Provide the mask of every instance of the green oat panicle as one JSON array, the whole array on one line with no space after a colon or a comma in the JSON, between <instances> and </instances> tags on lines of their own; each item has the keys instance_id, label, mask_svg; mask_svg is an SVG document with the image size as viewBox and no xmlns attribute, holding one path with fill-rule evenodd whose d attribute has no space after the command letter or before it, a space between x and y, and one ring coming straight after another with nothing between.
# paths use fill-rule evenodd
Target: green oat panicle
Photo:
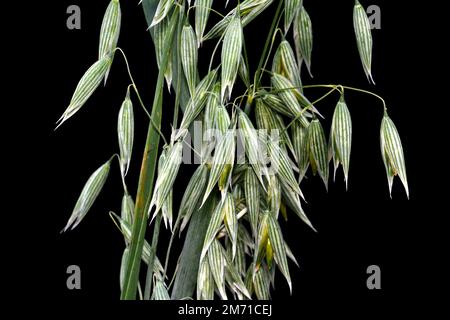
<instances>
[{"instance_id":1,"label":"green oat panicle","mask_svg":"<svg viewBox=\"0 0 450 320\"><path fill-rule=\"evenodd\" d=\"M398 175L405 189L407 197L409 198L409 190L407 178L405 162L403 148L399 134L395 125L385 110L381 125L380 134L380 143L382 156L386 171L388 182L390 196L392 192L393 178Z\"/></svg>"},{"instance_id":2,"label":"green oat panicle","mask_svg":"<svg viewBox=\"0 0 450 320\"><path fill-rule=\"evenodd\" d=\"M375 83L373 79L371 71L372 57L372 51L373 43L370 23L367 14L365 10L358 0L355 0L355 4L353 14L353 21L357 44L358 49L362 64L367 78L369 82Z\"/></svg>"},{"instance_id":3,"label":"green oat panicle","mask_svg":"<svg viewBox=\"0 0 450 320\"><path fill-rule=\"evenodd\" d=\"M111 160L109 160L95 171L89 178L85 185L73 210L72 214L69 219L65 227L62 232L66 232L69 228L72 230L80 223L92 206L96 199L100 193L105 183L109 173Z\"/></svg>"},{"instance_id":4,"label":"green oat panicle","mask_svg":"<svg viewBox=\"0 0 450 320\"><path fill-rule=\"evenodd\" d=\"M345 101L343 93L340 99L336 106L333 117L330 134L329 151L329 160L333 159L334 167L334 180L335 178L337 169L340 163L342 164L347 189L348 185L348 176L350 160L352 137L352 123L351 116Z\"/></svg>"},{"instance_id":5,"label":"green oat panicle","mask_svg":"<svg viewBox=\"0 0 450 320\"><path fill-rule=\"evenodd\" d=\"M101 28L100 35L99 48L98 59L100 60L106 55L113 55L114 49L116 48L120 33L121 23L121 11L120 4L119 0L111 0L105 12ZM106 85L109 72L109 68L105 75L104 81Z\"/></svg>"},{"instance_id":6,"label":"green oat panicle","mask_svg":"<svg viewBox=\"0 0 450 320\"><path fill-rule=\"evenodd\" d=\"M133 146L134 136L134 120L133 105L130 98L130 92L128 88L125 99L123 103L119 112L117 128L120 153L120 163L122 175L125 177L128 171L131 159Z\"/></svg>"},{"instance_id":7,"label":"green oat panicle","mask_svg":"<svg viewBox=\"0 0 450 320\"><path fill-rule=\"evenodd\" d=\"M80 80L76 88L69 105L61 117L57 122L57 126L55 130L76 113L85 103L90 97L93 93L98 87L105 76L110 66L112 61L110 55L106 55L101 59L95 63L88 69Z\"/></svg>"},{"instance_id":8,"label":"green oat panicle","mask_svg":"<svg viewBox=\"0 0 450 320\"><path fill-rule=\"evenodd\" d=\"M237 10L235 15L234 15L225 31L222 47L221 60L222 64L221 83L221 97L222 101L229 100L231 96L236 77L238 72L243 44L243 34L241 22L241 18Z\"/></svg>"}]
</instances>

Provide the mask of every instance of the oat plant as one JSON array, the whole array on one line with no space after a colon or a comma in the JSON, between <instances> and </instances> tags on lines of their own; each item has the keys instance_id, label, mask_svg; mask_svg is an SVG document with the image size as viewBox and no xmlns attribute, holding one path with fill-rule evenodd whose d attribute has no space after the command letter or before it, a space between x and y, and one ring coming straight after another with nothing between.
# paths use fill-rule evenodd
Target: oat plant
<instances>
[{"instance_id":1,"label":"oat plant","mask_svg":"<svg viewBox=\"0 0 450 320\"><path fill-rule=\"evenodd\" d=\"M128 72L130 85L125 87L117 122L118 151L90 176L63 231L76 228L85 217L113 170L122 176L123 195L120 213L110 212L110 216L125 242L120 273L120 299L269 299L273 291L275 275L279 272L292 290L291 271L297 261L285 240L279 221L294 214L316 232L303 207L307 195L303 194L301 184L305 176L317 176L327 189L330 178L341 167L348 187L352 141L352 119L346 95L363 93L379 100L382 111L380 135L381 152L390 192L395 176L399 177L409 197L402 143L383 98L372 92L339 84L311 84L313 57L313 36L312 21L319 18L307 14L308 0L251 0L233 1L226 6L224 1L145 0L141 2L155 51L155 62L159 69L153 103L150 110L141 98L124 51L118 47L121 22L120 0L111 0L107 7L100 30L98 60L83 74L67 108L58 122L59 127L84 107L89 108L89 98L101 84L108 85L108 75L114 58L122 60ZM354 4L354 27L355 47L348 50L358 50L365 75L374 84L371 70L372 58L372 39L370 25L364 7L356 0ZM244 29L249 23L270 23L254 19L267 10L274 14L259 61L248 61ZM141 164L134 161L134 110L137 106L145 110L148 117L148 131ZM174 201L174 184L183 167L183 152L193 150L200 159L179 203ZM182 235L185 241L173 274L169 274L168 266L173 240ZM199 52L206 41L213 43L208 72L199 72ZM129 194L127 174L130 167L138 165L141 170L136 194ZM162 116L164 91L176 97L173 106L164 101L164 109L173 108L174 119L166 119ZM326 100L330 100L335 107L332 119L324 119L318 107ZM158 247L160 228L169 228L171 236L165 252ZM160 131L163 120L174 128L170 138L165 138ZM311 90L324 90L324 96L311 101ZM153 228L152 239L145 239L148 226ZM192 130L196 120L202 124L202 130ZM323 127L327 124L331 126L328 138ZM352 11L352 2L346 1L342 4ZM201 144L193 144L191 139L200 139Z\"/></svg>"}]
</instances>

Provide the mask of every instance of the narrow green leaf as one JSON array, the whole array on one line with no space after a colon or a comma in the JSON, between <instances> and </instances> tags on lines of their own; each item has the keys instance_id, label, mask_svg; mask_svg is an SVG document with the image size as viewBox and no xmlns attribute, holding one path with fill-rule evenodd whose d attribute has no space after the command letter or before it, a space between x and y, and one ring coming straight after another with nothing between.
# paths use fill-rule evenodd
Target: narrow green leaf
<instances>
[{"instance_id":1,"label":"narrow green leaf","mask_svg":"<svg viewBox=\"0 0 450 320\"><path fill-rule=\"evenodd\" d=\"M207 201L201 209L195 210L192 216L179 260L178 270L175 277L171 298L174 300L178 300L183 298L190 297L194 294L199 266L200 256L205 237L205 234L210 222L212 214L216 207L217 203L217 199L213 194ZM207 259L202 260L207 262Z\"/></svg>"},{"instance_id":2,"label":"narrow green leaf","mask_svg":"<svg viewBox=\"0 0 450 320\"><path fill-rule=\"evenodd\" d=\"M152 120L148 127L146 143L141 168L137 193L132 234L132 240L130 243L130 253L126 270L127 270L124 282L124 289L121 295L121 299L131 300L135 299L139 281L140 262L145 240L145 236L147 225L147 220L146 209L152 193L158 152L158 148L160 137L157 128L160 128L162 115L162 96L164 81L164 74L170 57L166 55L163 59L157 81L151 115ZM169 25L168 40L165 46L165 51L168 52L173 40L179 16L178 6L176 6L172 14ZM152 260L149 265L154 265Z\"/></svg>"}]
</instances>

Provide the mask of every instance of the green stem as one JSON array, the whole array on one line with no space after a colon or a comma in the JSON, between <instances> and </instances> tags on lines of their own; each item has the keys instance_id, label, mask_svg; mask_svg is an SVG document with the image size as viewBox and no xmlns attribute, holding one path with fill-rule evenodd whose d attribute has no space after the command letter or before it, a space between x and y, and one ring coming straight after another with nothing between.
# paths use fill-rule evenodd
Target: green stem
<instances>
[{"instance_id":1,"label":"green stem","mask_svg":"<svg viewBox=\"0 0 450 320\"><path fill-rule=\"evenodd\" d=\"M167 145L167 142L164 136L158 127L155 123L152 117L145 106L141 97L138 90L131 72L129 63L127 58L124 52L121 48L118 47L113 50L115 51L119 51L122 55L124 59L127 69L128 74L131 82L132 82L132 86L138 98L140 105L146 114L149 118L152 124L163 139Z\"/></svg>"},{"instance_id":2,"label":"green stem","mask_svg":"<svg viewBox=\"0 0 450 320\"><path fill-rule=\"evenodd\" d=\"M262 55L261 55L259 63L257 68L256 71L254 79L254 93L257 90L261 79L260 76L263 66L264 63L268 54L269 46L271 46L273 35L277 27L282 10L283 6L283 2L284 1L280 0L274 17L272 23L270 30L270 31L267 37Z\"/></svg>"},{"instance_id":3,"label":"green stem","mask_svg":"<svg viewBox=\"0 0 450 320\"><path fill-rule=\"evenodd\" d=\"M158 214L155 221L154 230L149 258L147 272L146 277L146 281L144 293L144 300L150 300L151 290L152 286L153 268L155 258L156 254L156 249L158 245L159 234L160 230L162 215L163 214Z\"/></svg>"},{"instance_id":4,"label":"green stem","mask_svg":"<svg viewBox=\"0 0 450 320\"><path fill-rule=\"evenodd\" d=\"M155 128L153 124L149 124L146 143L143 157L136 201L132 233L132 237L130 245L130 253L128 258L126 272L124 280L124 289L121 295L121 299L130 300L134 300L136 297L143 248L147 224L148 216L146 210L149 204L150 197L153 190L153 184L156 166L160 136ZM165 55L161 64L158 76L151 116L158 129L161 125L162 113L162 106L164 79L164 73L168 65L169 55ZM177 14L179 9L176 6L170 20L168 36L168 40L165 44L164 51L168 52L172 43L176 28ZM153 266L148 267L153 269Z\"/></svg>"},{"instance_id":5,"label":"green stem","mask_svg":"<svg viewBox=\"0 0 450 320\"><path fill-rule=\"evenodd\" d=\"M284 1L280 0L276 12L272 21L271 27L264 46L263 52L261 55L258 66L256 70L254 78L253 93L248 96L244 110L244 112L248 115L250 114L251 106L253 102L253 99L258 88L261 80L261 76L263 67L267 61L271 51L273 44L273 40L274 34L280 19L283 6L283 2Z\"/></svg>"},{"instance_id":6,"label":"green stem","mask_svg":"<svg viewBox=\"0 0 450 320\"><path fill-rule=\"evenodd\" d=\"M302 110L283 130L280 134L280 136L284 135L284 134L294 122L298 120L301 116L315 104L323 100L324 99L336 90L338 90L339 92L338 86L336 86L333 88L324 95L319 98L311 103L311 104L302 109Z\"/></svg>"},{"instance_id":7,"label":"green stem","mask_svg":"<svg viewBox=\"0 0 450 320\"><path fill-rule=\"evenodd\" d=\"M338 87L349 90L363 93L374 96L375 97L382 101L384 110L386 111L387 110L387 106L385 101L381 96L370 91L353 87L348 86L336 85L331 84L327 85L317 84L319 85L307 85L302 87L305 88L327 88Z\"/></svg>"}]
</instances>

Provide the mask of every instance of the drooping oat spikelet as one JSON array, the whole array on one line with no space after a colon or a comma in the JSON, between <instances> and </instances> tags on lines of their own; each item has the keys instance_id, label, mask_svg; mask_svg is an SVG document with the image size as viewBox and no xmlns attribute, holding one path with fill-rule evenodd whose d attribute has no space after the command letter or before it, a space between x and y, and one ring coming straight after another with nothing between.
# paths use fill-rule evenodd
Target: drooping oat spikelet
<instances>
[{"instance_id":1,"label":"drooping oat spikelet","mask_svg":"<svg viewBox=\"0 0 450 320\"><path fill-rule=\"evenodd\" d=\"M290 112L293 117L300 116L298 120L300 121L303 126L307 126L309 122L306 118L302 113L302 107L296 97L295 93L294 85L286 78L281 75L277 74L273 74L272 78L272 82L275 88L278 92L279 90L278 95L282 100Z\"/></svg>"},{"instance_id":2,"label":"drooping oat spikelet","mask_svg":"<svg viewBox=\"0 0 450 320\"><path fill-rule=\"evenodd\" d=\"M343 95L342 95L335 109L332 122L330 134L329 153L329 159L333 158L334 168L334 177L335 177L337 168L341 163L342 165L345 177L346 187L348 186L348 176L350 160L352 137L352 123L350 114Z\"/></svg>"},{"instance_id":3,"label":"drooping oat spikelet","mask_svg":"<svg viewBox=\"0 0 450 320\"><path fill-rule=\"evenodd\" d=\"M296 18L298 20L295 24L297 28L296 32L298 36L298 46L301 56L304 61L310 75L312 78L311 67L311 60L313 45L313 37L312 24L309 15L304 7L302 6L297 15Z\"/></svg>"},{"instance_id":4,"label":"drooping oat spikelet","mask_svg":"<svg viewBox=\"0 0 450 320\"><path fill-rule=\"evenodd\" d=\"M152 300L170 300L170 297L167 289L163 281L158 279L157 279L155 283L155 284L152 295Z\"/></svg>"},{"instance_id":5,"label":"drooping oat spikelet","mask_svg":"<svg viewBox=\"0 0 450 320\"><path fill-rule=\"evenodd\" d=\"M221 299L227 300L227 295L225 289L225 261L224 257L222 253L222 246L218 240L214 239L211 244L208 250L208 254L207 255L210 268L212 274L215 282L216 283L216 287L220 295Z\"/></svg>"},{"instance_id":6,"label":"drooping oat spikelet","mask_svg":"<svg viewBox=\"0 0 450 320\"><path fill-rule=\"evenodd\" d=\"M240 131L242 137L244 141L244 147L249 163L252 167L258 178L258 179L263 187L264 183L262 179L263 174L267 176L267 171L265 167L261 165L260 159L261 153L260 143L257 132L254 128L252 123L246 114L241 109L238 114Z\"/></svg>"},{"instance_id":7,"label":"drooping oat spikelet","mask_svg":"<svg viewBox=\"0 0 450 320\"><path fill-rule=\"evenodd\" d=\"M149 214L154 206L156 207L154 214L155 217L163 205L172 188L178 173L178 171L182 161L182 142L177 142L173 145L168 147L163 153L160 158L161 165L155 185L152 199L149 207L148 214Z\"/></svg>"},{"instance_id":8,"label":"drooping oat spikelet","mask_svg":"<svg viewBox=\"0 0 450 320\"><path fill-rule=\"evenodd\" d=\"M309 156L307 148L307 131L308 129L304 127L297 122L294 122L291 127L291 133L293 145L294 150L296 155L299 172L299 182L302 181L309 166Z\"/></svg>"},{"instance_id":9,"label":"drooping oat spikelet","mask_svg":"<svg viewBox=\"0 0 450 320\"><path fill-rule=\"evenodd\" d=\"M185 192L181 201L178 215L183 218L180 228L180 233L183 231L189 221L192 214L197 207L200 201L205 189L208 178L208 170L206 165L200 165L194 173L186 188Z\"/></svg>"},{"instance_id":10,"label":"drooping oat spikelet","mask_svg":"<svg viewBox=\"0 0 450 320\"><path fill-rule=\"evenodd\" d=\"M227 211L234 211L235 209L234 200L231 194L228 193L223 201L219 201L215 209L212 214L205 236L201 253L200 260L201 262L205 257L208 251L211 244L215 238L218 232L223 221L225 215Z\"/></svg>"},{"instance_id":11,"label":"drooping oat spikelet","mask_svg":"<svg viewBox=\"0 0 450 320\"><path fill-rule=\"evenodd\" d=\"M105 76L111 64L111 57L108 55L104 55L102 59L93 64L86 72L80 80L76 88L69 105L59 120L57 128L62 125L65 121L74 115L85 103L90 97L100 84L102 80Z\"/></svg>"},{"instance_id":12,"label":"drooping oat spikelet","mask_svg":"<svg viewBox=\"0 0 450 320\"><path fill-rule=\"evenodd\" d=\"M81 193L70 217L63 231L64 232L70 228L72 230L80 223L92 206L102 189L105 183L109 173L111 160L109 160L99 168L91 175L83 188Z\"/></svg>"},{"instance_id":13,"label":"drooping oat spikelet","mask_svg":"<svg viewBox=\"0 0 450 320\"><path fill-rule=\"evenodd\" d=\"M183 137L187 134L187 130L196 117L200 114L204 107L210 94L209 91L215 81L217 70L213 70L200 81L196 88L194 95L190 98L188 102L180 125L177 133L174 139L177 140Z\"/></svg>"},{"instance_id":14,"label":"drooping oat spikelet","mask_svg":"<svg viewBox=\"0 0 450 320\"><path fill-rule=\"evenodd\" d=\"M283 75L290 80L296 89L302 93L303 91L302 87L302 83L300 75L300 69L299 69L296 61L294 52L291 46L288 41L284 40L279 44L279 49L281 68L280 72L276 72Z\"/></svg>"},{"instance_id":15,"label":"drooping oat spikelet","mask_svg":"<svg viewBox=\"0 0 450 320\"><path fill-rule=\"evenodd\" d=\"M322 126L318 119L314 119L311 123L308 128L308 144L310 160L310 164L314 174L318 172L324 183L327 190L328 190L329 167L328 154L327 155L328 149L324 131Z\"/></svg>"},{"instance_id":16,"label":"drooping oat spikelet","mask_svg":"<svg viewBox=\"0 0 450 320\"><path fill-rule=\"evenodd\" d=\"M188 23L183 26L181 36L181 48L180 52L182 65L189 89L191 96L195 95L195 90L197 83L197 67L198 61L197 42L195 33L192 27Z\"/></svg>"},{"instance_id":17,"label":"drooping oat spikelet","mask_svg":"<svg viewBox=\"0 0 450 320\"><path fill-rule=\"evenodd\" d=\"M134 136L134 118L133 107L132 103L130 99L130 94L129 90L128 90L124 101L119 112L117 128L120 153L120 163L122 175L125 176L128 171L131 159L133 146Z\"/></svg>"},{"instance_id":18,"label":"drooping oat spikelet","mask_svg":"<svg viewBox=\"0 0 450 320\"><path fill-rule=\"evenodd\" d=\"M235 142L235 133L234 129L230 129L223 135L219 139L218 143L216 147L213 161L211 165L211 169L209 178L206 190L203 199L202 206L206 200L216 184L219 182L219 187L222 192L222 198L226 192L228 181L226 180L231 172L234 163L236 143Z\"/></svg>"},{"instance_id":19,"label":"drooping oat spikelet","mask_svg":"<svg viewBox=\"0 0 450 320\"><path fill-rule=\"evenodd\" d=\"M282 182L281 181L282 194L282 198L290 209L305 223L315 231L316 231L309 219L306 215L301 205L301 203L300 196L291 190L287 185Z\"/></svg>"},{"instance_id":20,"label":"drooping oat spikelet","mask_svg":"<svg viewBox=\"0 0 450 320\"><path fill-rule=\"evenodd\" d=\"M262 267L255 271L255 274L253 278L253 285L257 299L260 300L269 300L270 298L270 282L268 273L266 267Z\"/></svg>"},{"instance_id":21,"label":"drooping oat spikelet","mask_svg":"<svg viewBox=\"0 0 450 320\"><path fill-rule=\"evenodd\" d=\"M260 188L258 180L256 175L252 169L248 168L245 173L244 187L245 195L246 200L249 213L250 223L252 231L255 236L257 232L258 223L258 219L260 210Z\"/></svg>"},{"instance_id":22,"label":"drooping oat spikelet","mask_svg":"<svg viewBox=\"0 0 450 320\"><path fill-rule=\"evenodd\" d=\"M101 60L105 55L109 55L113 56L113 52L117 45L120 33L121 23L121 11L120 4L119 0L111 0L106 10L102 23L100 34L98 59ZM107 72L106 72L104 81L106 83L109 72L109 67Z\"/></svg>"},{"instance_id":23,"label":"drooping oat spikelet","mask_svg":"<svg viewBox=\"0 0 450 320\"><path fill-rule=\"evenodd\" d=\"M232 10L209 31L203 38L204 41L216 38L222 36L234 15L238 12L242 18L242 26L244 27L263 12L267 8L271 5L274 0L246 0L239 4L239 12L236 7Z\"/></svg>"},{"instance_id":24,"label":"drooping oat spikelet","mask_svg":"<svg viewBox=\"0 0 450 320\"><path fill-rule=\"evenodd\" d=\"M156 57L158 67L159 69L165 55L170 54L164 50L169 29L169 18L164 19L157 25L153 29L153 35ZM172 76L173 70L172 59L169 59L164 73L165 79L169 93L171 89L173 74Z\"/></svg>"},{"instance_id":25,"label":"drooping oat spikelet","mask_svg":"<svg viewBox=\"0 0 450 320\"><path fill-rule=\"evenodd\" d=\"M124 194L121 205L121 216L122 220L126 222L131 225L132 225L133 221L134 209L134 203L132 197L128 194Z\"/></svg>"},{"instance_id":26,"label":"drooping oat spikelet","mask_svg":"<svg viewBox=\"0 0 450 320\"><path fill-rule=\"evenodd\" d=\"M197 277L197 300L214 300L214 279L210 268L208 259L203 259L200 263L200 265Z\"/></svg>"},{"instance_id":27,"label":"drooping oat spikelet","mask_svg":"<svg viewBox=\"0 0 450 320\"><path fill-rule=\"evenodd\" d=\"M393 180L396 175L398 175L404 187L404 188L409 199L409 190L407 178L405 162L403 148L399 134L395 125L388 115L386 111L385 111L380 130L380 142L383 161L385 165L390 195L392 191Z\"/></svg>"},{"instance_id":28,"label":"drooping oat spikelet","mask_svg":"<svg viewBox=\"0 0 450 320\"><path fill-rule=\"evenodd\" d=\"M160 0L157 7L153 20L150 26L149 25L150 28L155 26L161 22L167 15L169 13L175 2L175 0Z\"/></svg>"},{"instance_id":29,"label":"drooping oat spikelet","mask_svg":"<svg viewBox=\"0 0 450 320\"><path fill-rule=\"evenodd\" d=\"M285 17L284 26L285 33L287 33L293 20L296 13L299 8L302 7L303 0L285 0L285 9L284 13Z\"/></svg>"},{"instance_id":30,"label":"drooping oat spikelet","mask_svg":"<svg viewBox=\"0 0 450 320\"><path fill-rule=\"evenodd\" d=\"M367 78L369 82L375 83L373 79L371 71L372 57L372 51L373 43L370 24L367 14L365 10L358 0L355 0L355 4L353 14L353 21L357 44L358 49L362 64Z\"/></svg>"},{"instance_id":31,"label":"drooping oat spikelet","mask_svg":"<svg viewBox=\"0 0 450 320\"><path fill-rule=\"evenodd\" d=\"M235 82L239 67L243 43L243 34L240 15L238 13L234 15L225 31L222 47L221 60L222 64L221 83L221 97L222 101L230 99L233 87Z\"/></svg>"},{"instance_id":32,"label":"drooping oat spikelet","mask_svg":"<svg viewBox=\"0 0 450 320\"><path fill-rule=\"evenodd\" d=\"M207 23L210 13L210 9L212 5L213 1L214 0L196 0L195 3L195 29L198 47L200 47L203 41L203 37L206 27Z\"/></svg>"},{"instance_id":33,"label":"drooping oat spikelet","mask_svg":"<svg viewBox=\"0 0 450 320\"><path fill-rule=\"evenodd\" d=\"M285 277L288 283L291 293L292 291L292 282L290 276L288 264L287 259L285 243L283 237L280 226L279 225L273 214L269 213L268 216L268 228L269 238L274 254L276 262L280 270Z\"/></svg>"},{"instance_id":34,"label":"drooping oat spikelet","mask_svg":"<svg viewBox=\"0 0 450 320\"><path fill-rule=\"evenodd\" d=\"M279 179L286 183L294 192L300 195L302 194L294 175L293 168L290 161L286 151L279 147L278 142L268 138L268 143L267 145L269 154L273 168L279 177Z\"/></svg>"}]
</instances>

